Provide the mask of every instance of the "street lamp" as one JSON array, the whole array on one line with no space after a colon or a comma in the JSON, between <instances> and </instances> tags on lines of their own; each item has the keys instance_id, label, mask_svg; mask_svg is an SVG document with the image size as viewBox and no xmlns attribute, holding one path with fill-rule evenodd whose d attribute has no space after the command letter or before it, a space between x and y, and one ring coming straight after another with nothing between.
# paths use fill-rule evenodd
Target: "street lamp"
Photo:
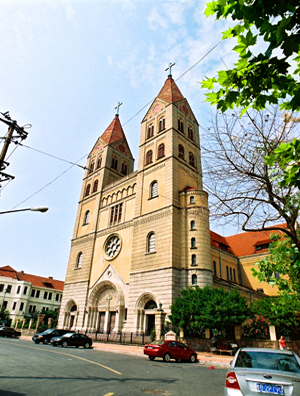
<instances>
[{"instance_id":1,"label":"street lamp","mask_svg":"<svg viewBox=\"0 0 300 396\"><path fill-rule=\"evenodd\" d=\"M7 211L4 211L0 212L0 214L4 214L8 213L24 211L33 211L44 212L48 211L48 207L34 207L32 208L15 209Z\"/></svg>"}]
</instances>

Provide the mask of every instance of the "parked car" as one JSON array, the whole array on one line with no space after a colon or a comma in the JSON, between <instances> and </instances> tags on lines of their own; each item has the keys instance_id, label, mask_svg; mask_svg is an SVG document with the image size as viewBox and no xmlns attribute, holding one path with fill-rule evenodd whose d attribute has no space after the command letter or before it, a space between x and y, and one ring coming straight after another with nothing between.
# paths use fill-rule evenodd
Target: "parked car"
<instances>
[{"instance_id":1,"label":"parked car","mask_svg":"<svg viewBox=\"0 0 300 396\"><path fill-rule=\"evenodd\" d=\"M183 360L188 360L193 363L197 361L197 355L195 351L184 344L180 342L176 341L166 341L163 340L159 341L155 341L150 344L146 344L144 348L144 354L148 355L149 359L153 361L157 357L161 357L165 362L169 362L171 359L175 359L176 361Z\"/></svg>"},{"instance_id":2,"label":"parked car","mask_svg":"<svg viewBox=\"0 0 300 396\"><path fill-rule=\"evenodd\" d=\"M53 346L57 346L60 345L63 347L74 346L78 348L81 346L87 349L91 347L92 345L92 339L85 335L80 333L74 333L70 332L72 333L67 333L61 336L53 337L50 341L50 342Z\"/></svg>"},{"instance_id":3,"label":"parked car","mask_svg":"<svg viewBox=\"0 0 300 396\"><path fill-rule=\"evenodd\" d=\"M41 333L38 333L33 336L32 339L37 344L41 342L45 344L48 344L53 337L62 335L68 333L75 333L69 330L57 329L47 329L47 330Z\"/></svg>"},{"instance_id":4,"label":"parked car","mask_svg":"<svg viewBox=\"0 0 300 396\"><path fill-rule=\"evenodd\" d=\"M0 329L0 336L14 338L22 336L20 331L17 331L13 328L12 328L1 326Z\"/></svg>"},{"instance_id":5,"label":"parked car","mask_svg":"<svg viewBox=\"0 0 300 396\"><path fill-rule=\"evenodd\" d=\"M252 348L240 348L236 354L227 373L226 380L225 391L224 392L225 396L258 396L258 394L300 396L300 360L296 353L286 350L281 350L265 348Z\"/></svg>"}]
</instances>

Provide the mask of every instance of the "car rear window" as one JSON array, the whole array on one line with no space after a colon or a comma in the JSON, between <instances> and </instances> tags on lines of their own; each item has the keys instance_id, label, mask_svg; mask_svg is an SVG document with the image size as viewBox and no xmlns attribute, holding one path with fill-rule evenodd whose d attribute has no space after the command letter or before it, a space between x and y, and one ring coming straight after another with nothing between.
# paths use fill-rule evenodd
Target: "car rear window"
<instances>
[{"instance_id":1,"label":"car rear window","mask_svg":"<svg viewBox=\"0 0 300 396\"><path fill-rule=\"evenodd\" d=\"M300 368L297 361L293 355L281 353L260 351L240 351L235 364L235 367L239 367L265 369L275 370L289 372L300 373Z\"/></svg>"},{"instance_id":2,"label":"car rear window","mask_svg":"<svg viewBox=\"0 0 300 396\"><path fill-rule=\"evenodd\" d=\"M161 340L157 341L151 342L151 345L161 345L165 343L165 341L164 340Z\"/></svg>"}]
</instances>

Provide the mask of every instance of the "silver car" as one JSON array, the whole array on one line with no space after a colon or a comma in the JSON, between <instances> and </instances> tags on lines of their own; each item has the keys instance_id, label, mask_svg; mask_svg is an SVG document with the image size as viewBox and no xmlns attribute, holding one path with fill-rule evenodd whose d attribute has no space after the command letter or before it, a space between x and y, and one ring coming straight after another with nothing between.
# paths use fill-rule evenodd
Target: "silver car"
<instances>
[{"instance_id":1,"label":"silver car","mask_svg":"<svg viewBox=\"0 0 300 396\"><path fill-rule=\"evenodd\" d=\"M265 348L252 348L240 348L236 354L227 373L225 391L225 396L250 396L269 395L300 396L300 360L296 353L286 350L281 350Z\"/></svg>"}]
</instances>

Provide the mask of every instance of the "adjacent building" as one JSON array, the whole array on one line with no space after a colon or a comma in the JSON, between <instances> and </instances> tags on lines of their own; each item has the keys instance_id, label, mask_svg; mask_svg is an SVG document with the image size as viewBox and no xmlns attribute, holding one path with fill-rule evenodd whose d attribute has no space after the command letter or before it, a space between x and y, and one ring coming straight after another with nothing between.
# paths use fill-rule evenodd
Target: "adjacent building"
<instances>
[{"instance_id":1,"label":"adjacent building","mask_svg":"<svg viewBox=\"0 0 300 396\"><path fill-rule=\"evenodd\" d=\"M44 277L28 274L23 271L17 271L9 266L0 267L0 303L2 308L9 310L12 324L17 320L22 320L30 317L33 313L38 312L42 313L48 310L58 311L60 306L64 285L63 281L53 279L52 277Z\"/></svg>"}]
</instances>

